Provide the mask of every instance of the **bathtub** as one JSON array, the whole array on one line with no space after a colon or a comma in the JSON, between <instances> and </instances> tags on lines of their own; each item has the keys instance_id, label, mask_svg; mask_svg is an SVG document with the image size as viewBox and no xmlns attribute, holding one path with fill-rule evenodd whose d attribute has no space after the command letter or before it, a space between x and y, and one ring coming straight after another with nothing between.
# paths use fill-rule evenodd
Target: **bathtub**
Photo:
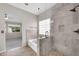
<instances>
[{"instance_id":1,"label":"bathtub","mask_svg":"<svg viewBox=\"0 0 79 59\"><path fill-rule=\"evenodd\" d=\"M37 54L37 39L30 39L32 40L28 40L28 44L30 48L31 47Z\"/></svg>"}]
</instances>

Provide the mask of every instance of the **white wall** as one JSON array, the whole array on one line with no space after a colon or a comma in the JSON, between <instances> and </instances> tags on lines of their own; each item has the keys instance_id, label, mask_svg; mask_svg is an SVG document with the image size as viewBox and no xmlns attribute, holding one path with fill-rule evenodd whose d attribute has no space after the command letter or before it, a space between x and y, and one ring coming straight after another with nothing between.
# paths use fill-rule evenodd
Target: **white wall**
<instances>
[{"instance_id":1,"label":"white wall","mask_svg":"<svg viewBox=\"0 0 79 59\"><path fill-rule=\"evenodd\" d=\"M3 51L5 51L6 50L5 45L6 44L5 41L5 36L6 30L5 26L6 26L4 19L0 17L0 52ZM2 29L4 32L5 33L1 33Z\"/></svg>"},{"instance_id":2,"label":"white wall","mask_svg":"<svg viewBox=\"0 0 79 59\"><path fill-rule=\"evenodd\" d=\"M6 39L11 39L16 38L14 39L21 38L22 38L22 27L21 23L9 22L11 21L7 22L6 23ZM16 32L10 33L8 31L8 24L12 24L16 25L16 24L20 25L20 32Z\"/></svg>"}]
</instances>

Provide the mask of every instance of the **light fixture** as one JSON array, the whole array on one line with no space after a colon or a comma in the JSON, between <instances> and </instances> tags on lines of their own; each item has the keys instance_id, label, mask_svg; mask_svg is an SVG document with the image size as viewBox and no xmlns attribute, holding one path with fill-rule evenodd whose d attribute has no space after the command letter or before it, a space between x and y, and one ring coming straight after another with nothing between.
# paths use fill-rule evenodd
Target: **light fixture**
<instances>
[{"instance_id":1,"label":"light fixture","mask_svg":"<svg viewBox=\"0 0 79 59\"><path fill-rule=\"evenodd\" d=\"M28 3L24 3L25 6L28 6Z\"/></svg>"},{"instance_id":2,"label":"light fixture","mask_svg":"<svg viewBox=\"0 0 79 59\"><path fill-rule=\"evenodd\" d=\"M69 11L76 12L76 8L79 7L79 5L76 6L72 9Z\"/></svg>"},{"instance_id":3,"label":"light fixture","mask_svg":"<svg viewBox=\"0 0 79 59\"><path fill-rule=\"evenodd\" d=\"M8 20L8 17L6 13L5 14L5 18L3 19Z\"/></svg>"}]
</instances>

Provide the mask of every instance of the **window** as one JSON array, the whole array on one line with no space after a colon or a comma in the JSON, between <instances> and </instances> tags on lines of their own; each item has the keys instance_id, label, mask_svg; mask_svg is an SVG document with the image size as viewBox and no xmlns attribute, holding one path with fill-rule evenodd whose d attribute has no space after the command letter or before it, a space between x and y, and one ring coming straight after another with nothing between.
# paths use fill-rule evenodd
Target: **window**
<instances>
[{"instance_id":1,"label":"window","mask_svg":"<svg viewBox=\"0 0 79 59\"><path fill-rule=\"evenodd\" d=\"M20 25L16 24L8 24L8 33L16 32L20 32Z\"/></svg>"},{"instance_id":2,"label":"window","mask_svg":"<svg viewBox=\"0 0 79 59\"><path fill-rule=\"evenodd\" d=\"M50 34L50 18L43 20L39 22L39 34L41 34L45 35L45 32L49 32L47 33Z\"/></svg>"}]
</instances>

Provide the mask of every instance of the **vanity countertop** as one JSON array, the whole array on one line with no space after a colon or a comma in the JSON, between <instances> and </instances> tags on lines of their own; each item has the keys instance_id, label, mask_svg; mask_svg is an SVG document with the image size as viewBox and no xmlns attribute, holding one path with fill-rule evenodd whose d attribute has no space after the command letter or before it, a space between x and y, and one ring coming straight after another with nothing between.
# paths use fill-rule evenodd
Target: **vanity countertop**
<instances>
[{"instance_id":1,"label":"vanity countertop","mask_svg":"<svg viewBox=\"0 0 79 59\"><path fill-rule=\"evenodd\" d=\"M41 40L46 39L46 37L45 37L40 37L42 38L37 38ZM48 38L48 37L47 36L47 38Z\"/></svg>"}]
</instances>

